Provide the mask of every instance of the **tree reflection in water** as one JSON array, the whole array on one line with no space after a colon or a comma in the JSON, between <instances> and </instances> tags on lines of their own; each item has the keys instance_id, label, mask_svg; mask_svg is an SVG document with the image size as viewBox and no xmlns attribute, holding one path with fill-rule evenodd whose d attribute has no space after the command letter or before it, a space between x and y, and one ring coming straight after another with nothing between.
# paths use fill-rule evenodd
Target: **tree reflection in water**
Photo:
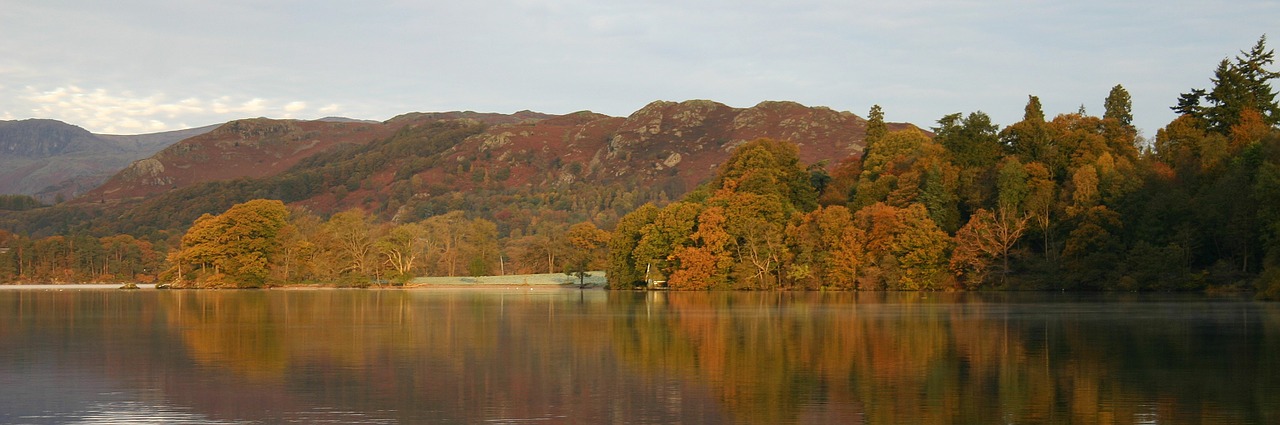
<instances>
[{"instance_id":1,"label":"tree reflection in water","mask_svg":"<svg viewBox=\"0 0 1280 425\"><path fill-rule=\"evenodd\" d=\"M658 293L523 289L509 290L360 290L0 292L0 374L21 382L72 380L91 387L127 388L146 402L180 406L214 421L472 422L541 420L571 423L1280 423L1280 306L1197 296L1139 296L996 293ZM75 411L94 395L49 394L53 410ZM18 389L0 390L0 398L16 397Z\"/></svg>"}]
</instances>

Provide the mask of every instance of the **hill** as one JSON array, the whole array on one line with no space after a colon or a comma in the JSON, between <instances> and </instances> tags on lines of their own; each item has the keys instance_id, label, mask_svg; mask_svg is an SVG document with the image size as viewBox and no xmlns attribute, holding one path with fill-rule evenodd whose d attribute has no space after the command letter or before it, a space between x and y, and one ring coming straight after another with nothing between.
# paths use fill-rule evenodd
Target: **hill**
<instances>
[{"instance_id":1,"label":"hill","mask_svg":"<svg viewBox=\"0 0 1280 425\"><path fill-rule=\"evenodd\" d=\"M212 130L212 126L185 130L139 135L97 135L77 126L54 120L40 119L0 122L0 168L0 194L14 194L31 195L45 202L52 202L58 198L71 199L97 186L131 162L146 157L179 140Z\"/></svg>"},{"instance_id":2,"label":"hill","mask_svg":"<svg viewBox=\"0 0 1280 425\"><path fill-rule=\"evenodd\" d=\"M644 202L678 199L709 179L736 146L761 137L796 142L803 162L831 164L862 151L866 121L851 113L787 102L764 102L749 108L736 108L703 99L681 102L656 101L624 118L585 111L556 116L526 111L508 114L465 112L409 113L378 123L349 120L276 120L261 118L228 122L205 134L183 140L127 167L100 187L58 209L29 212L0 224L18 232L51 234L79 229L99 233L126 233L163 239L188 226L199 214L220 212L236 203L256 198L278 199L323 215L356 208L389 220L410 221L458 210L495 221L503 235L529 234L535 227L590 218L606 226ZM906 128L910 124L890 124L891 128Z\"/></svg>"},{"instance_id":3,"label":"hill","mask_svg":"<svg viewBox=\"0 0 1280 425\"><path fill-rule=\"evenodd\" d=\"M208 132L171 145L149 157L134 162L100 186L74 202L114 202L144 199L149 196L200 183L241 178L261 178L280 174L304 158L345 145L359 146L388 137L397 129L406 125L444 120L467 119L488 123L509 123L529 119L540 119L543 115L531 113L519 113L511 115L467 112L407 113L384 122L368 121L329 117L311 121L258 118L232 121L219 126Z\"/></svg>"}]
</instances>

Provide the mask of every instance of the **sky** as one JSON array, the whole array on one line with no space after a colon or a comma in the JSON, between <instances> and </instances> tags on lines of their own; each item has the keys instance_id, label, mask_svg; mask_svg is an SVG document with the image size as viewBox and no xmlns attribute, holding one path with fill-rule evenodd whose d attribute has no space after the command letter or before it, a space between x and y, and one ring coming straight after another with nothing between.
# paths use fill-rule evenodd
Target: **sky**
<instances>
[{"instance_id":1,"label":"sky","mask_svg":"<svg viewBox=\"0 0 1280 425\"><path fill-rule=\"evenodd\" d=\"M384 120L403 113L462 110L508 113L524 110L561 114L585 110L623 117L656 100L706 99L745 108L767 100L786 100L865 115L872 105L881 104L887 120L931 127L945 114L983 111L1002 127L1020 120L1029 95L1039 96L1049 117L1081 109L1098 116L1110 88L1121 83L1131 94L1136 125L1147 138L1174 118L1171 107L1180 93L1208 86L1217 63L1253 46L1260 36L1271 32L1270 48L1280 44L1280 0L1127 1L1123 0L852 1L674 0L490 0L442 1L380 0L214 0L114 1L0 0L0 120L45 118L61 120L101 134L136 134L195 127L249 117L314 119L329 116Z\"/></svg>"}]
</instances>

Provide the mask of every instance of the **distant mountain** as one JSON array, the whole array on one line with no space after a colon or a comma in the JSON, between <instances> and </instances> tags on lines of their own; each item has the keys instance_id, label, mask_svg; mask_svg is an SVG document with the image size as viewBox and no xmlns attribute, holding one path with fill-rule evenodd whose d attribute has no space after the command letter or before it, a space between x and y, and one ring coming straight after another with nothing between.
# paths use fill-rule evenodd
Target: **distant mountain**
<instances>
[{"instance_id":1,"label":"distant mountain","mask_svg":"<svg viewBox=\"0 0 1280 425\"><path fill-rule=\"evenodd\" d=\"M38 159L48 158L75 152L90 152L101 153L118 152L117 147L102 140L85 129L59 121L44 119L30 119L18 121L0 121L0 151L6 152L6 157Z\"/></svg>"},{"instance_id":2,"label":"distant mountain","mask_svg":"<svg viewBox=\"0 0 1280 425\"><path fill-rule=\"evenodd\" d=\"M119 135L97 134L98 137L113 141L124 148L135 148L139 151L149 151L153 153L178 141L210 132L221 125L215 124L201 127L156 133L133 135Z\"/></svg>"},{"instance_id":3,"label":"distant mountain","mask_svg":"<svg viewBox=\"0 0 1280 425\"><path fill-rule=\"evenodd\" d=\"M35 196L46 202L51 202L60 195L66 199L70 199L100 184L132 161L146 157L179 140L213 130L212 126L193 129L141 135L97 135L77 126L54 120L40 119L29 119L17 121L0 121L0 175L0 194L22 194Z\"/></svg>"}]
</instances>

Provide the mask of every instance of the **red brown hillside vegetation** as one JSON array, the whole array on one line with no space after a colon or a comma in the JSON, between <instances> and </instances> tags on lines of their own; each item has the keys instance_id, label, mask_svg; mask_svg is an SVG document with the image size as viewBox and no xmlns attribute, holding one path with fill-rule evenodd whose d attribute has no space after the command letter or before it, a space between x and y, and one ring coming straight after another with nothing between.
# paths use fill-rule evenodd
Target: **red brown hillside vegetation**
<instances>
[{"instance_id":1,"label":"red brown hillside vegetation","mask_svg":"<svg viewBox=\"0 0 1280 425\"><path fill-rule=\"evenodd\" d=\"M148 158L134 162L102 185L79 198L77 202L109 202L146 197L173 189L208 181L266 177L281 173L302 159L344 144L364 145L372 141L388 137L403 126L427 122L458 119L470 119L489 124L509 123L547 118L545 114L524 111L513 114L458 112L411 113L398 116L382 123L351 120L326 119L311 121L258 118L231 121L208 133L181 141Z\"/></svg>"},{"instance_id":2,"label":"red brown hillside vegetation","mask_svg":"<svg viewBox=\"0 0 1280 425\"><path fill-rule=\"evenodd\" d=\"M497 125L469 138L446 153L446 163L481 170L485 177L476 181L456 181L450 186L474 187L486 184L492 174L502 174L506 187L555 185L587 180L597 183L660 185L670 188L669 195L677 196L710 178L734 148L750 140L768 138L789 141L799 145L802 162L811 163L826 160L832 162L861 152L865 132L866 120L848 112L839 112L823 107L808 107L792 102L763 102L751 108L735 108L707 100L692 100L678 103L663 101L653 102L624 119L584 111L539 121ZM422 173L427 181L446 181L454 171L443 165ZM891 124L891 128L907 128L910 124Z\"/></svg>"},{"instance_id":3,"label":"red brown hillside vegetation","mask_svg":"<svg viewBox=\"0 0 1280 425\"><path fill-rule=\"evenodd\" d=\"M477 132L439 150L403 152L395 155L416 157L413 167L389 156L390 161L362 177L332 175L330 171L311 170L303 181L311 182L309 192L271 187L281 180L263 181L265 193L294 193L289 201L326 214L356 207L391 217L405 204L419 205L449 196L448 209L476 207L456 195L503 193L523 197L573 193L588 184L598 193L635 190L675 200L713 176L735 147L755 139L768 138L796 143L802 162L832 164L862 151L867 121L851 113L787 102L764 102L749 108L736 108L703 99L682 102L655 101L627 117L614 117L585 111L556 116L524 111L511 114L460 112L402 114L385 122L272 120L263 118L232 121L209 133L184 140L147 159L138 161L75 202L89 204L147 200L201 183L246 178L262 179L280 176L305 159L347 145L370 146L411 136L435 123L462 122L486 125ZM505 200L485 195L489 214ZM184 202L191 194L171 198L169 202ZM335 156L322 161L342 161L354 158ZM913 127L909 124L890 124L891 129ZM325 182L314 188L315 178Z\"/></svg>"}]
</instances>

